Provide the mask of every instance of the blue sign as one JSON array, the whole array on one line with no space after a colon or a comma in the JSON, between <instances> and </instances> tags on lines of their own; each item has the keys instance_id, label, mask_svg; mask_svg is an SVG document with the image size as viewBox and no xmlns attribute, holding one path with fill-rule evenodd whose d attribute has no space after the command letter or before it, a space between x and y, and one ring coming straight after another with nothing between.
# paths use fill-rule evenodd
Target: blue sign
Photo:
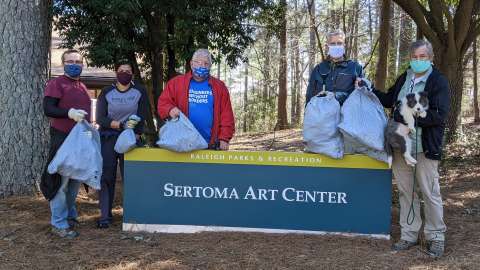
<instances>
[{"instance_id":1,"label":"blue sign","mask_svg":"<svg viewBox=\"0 0 480 270\"><path fill-rule=\"evenodd\" d=\"M241 152L199 151L191 153L175 153L160 149L145 148L134 150L127 154L125 160L124 205L124 230L135 231L166 232L231 231L247 231L276 232L364 234L376 237L389 238L390 230L391 182L391 172L385 164L361 155L346 156L343 160L336 160L315 154L275 152Z\"/></svg>"}]
</instances>

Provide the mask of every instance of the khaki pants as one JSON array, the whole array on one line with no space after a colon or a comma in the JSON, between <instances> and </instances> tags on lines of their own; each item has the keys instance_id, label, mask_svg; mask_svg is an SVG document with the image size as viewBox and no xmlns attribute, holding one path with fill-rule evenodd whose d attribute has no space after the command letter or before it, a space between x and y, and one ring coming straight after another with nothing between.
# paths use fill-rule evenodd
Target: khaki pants
<instances>
[{"instance_id":1,"label":"khaki pants","mask_svg":"<svg viewBox=\"0 0 480 270\"><path fill-rule=\"evenodd\" d=\"M424 202L424 212L425 220L424 233L427 241L434 240L445 241L446 226L443 220L443 209L442 200L440 192L438 166L438 161L429 159L425 157L424 153L418 153L417 157L416 176L416 184L413 204L414 214L412 210L409 217L408 215L410 210L412 198L413 180L414 168L407 165L403 157L400 153L395 153L393 159L392 170L397 183L399 192L400 212L401 239L412 242L416 242L422 223L420 212L420 201L417 193L421 191Z\"/></svg>"}]
</instances>

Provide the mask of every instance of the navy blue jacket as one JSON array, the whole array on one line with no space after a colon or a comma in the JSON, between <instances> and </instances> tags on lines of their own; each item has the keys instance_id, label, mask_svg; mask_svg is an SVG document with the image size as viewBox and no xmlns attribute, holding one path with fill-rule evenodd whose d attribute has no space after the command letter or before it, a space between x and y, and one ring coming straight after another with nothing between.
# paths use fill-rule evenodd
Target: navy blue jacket
<instances>
[{"instance_id":1,"label":"navy blue jacket","mask_svg":"<svg viewBox=\"0 0 480 270\"><path fill-rule=\"evenodd\" d=\"M363 77L362 70L362 66L357 62L353 60L348 60L337 62L333 62L329 60L325 60L316 66L311 73L306 93L306 105L312 97L315 96L322 91L324 86L326 91L334 92L337 100L342 104L353 90L355 87L355 81L357 77Z\"/></svg>"},{"instance_id":2,"label":"navy blue jacket","mask_svg":"<svg viewBox=\"0 0 480 270\"><path fill-rule=\"evenodd\" d=\"M429 108L427 111L427 116L424 118L417 118L417 125L422 128L422 144L425 156L430 159L435 160L441 160L442 154L442 149L445 126L445 122L450 108L449 84L447 78L434 67L433 70L426 82L424 90L427 94L429 101ZM396 81L394 85L390 87L386 93L374 89L373 91L379 99L384 107L394 109L394 106L398 99L398 96L403 85L406 79L406 72L404 72Z\"/></svg>"}]
</instances>

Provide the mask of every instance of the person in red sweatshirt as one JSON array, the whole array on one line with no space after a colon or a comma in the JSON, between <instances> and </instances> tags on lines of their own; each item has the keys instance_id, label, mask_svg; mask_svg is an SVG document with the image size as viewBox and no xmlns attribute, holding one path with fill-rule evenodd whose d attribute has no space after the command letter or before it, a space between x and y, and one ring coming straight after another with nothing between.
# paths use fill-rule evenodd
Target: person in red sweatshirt
<instances>
[{"instance_id":1,"label":"person in red sweatshirt","mask_svg":"<svg viewBox=\"0 0 480 270\"><path fill-rule=\"evenodd\" d=\"M158 101L158 113L161 119L177 118L181 111L189 119L209 145L210 149L228 150L230 140L232 139L235 129L234 117L228 90L222 81L210 75L210 69L212 64L211 53L206 49L198 49L193 55L190 63L192 70L186 74L177 76L168 81Z\"/></svg>"}]
</instances>

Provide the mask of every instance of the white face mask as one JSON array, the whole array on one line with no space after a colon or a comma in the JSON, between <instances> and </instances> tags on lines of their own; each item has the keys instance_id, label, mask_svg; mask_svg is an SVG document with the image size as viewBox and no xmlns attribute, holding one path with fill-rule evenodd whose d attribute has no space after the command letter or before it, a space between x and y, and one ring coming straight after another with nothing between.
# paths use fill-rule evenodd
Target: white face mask
<instances>
[{"instance_id":1,"label":"white face mask","mask_svg":"<svg viewBox=\"0 0 480 270\"><path fill-rule=\"evenodd\" d=\"M342 57L345 53L345 49L344 45L335 45L333 46L329 45L328 48L329 48L328 51L329 56L331 56L333 58L338 58Z\"/></svg>"}]
</instances>

